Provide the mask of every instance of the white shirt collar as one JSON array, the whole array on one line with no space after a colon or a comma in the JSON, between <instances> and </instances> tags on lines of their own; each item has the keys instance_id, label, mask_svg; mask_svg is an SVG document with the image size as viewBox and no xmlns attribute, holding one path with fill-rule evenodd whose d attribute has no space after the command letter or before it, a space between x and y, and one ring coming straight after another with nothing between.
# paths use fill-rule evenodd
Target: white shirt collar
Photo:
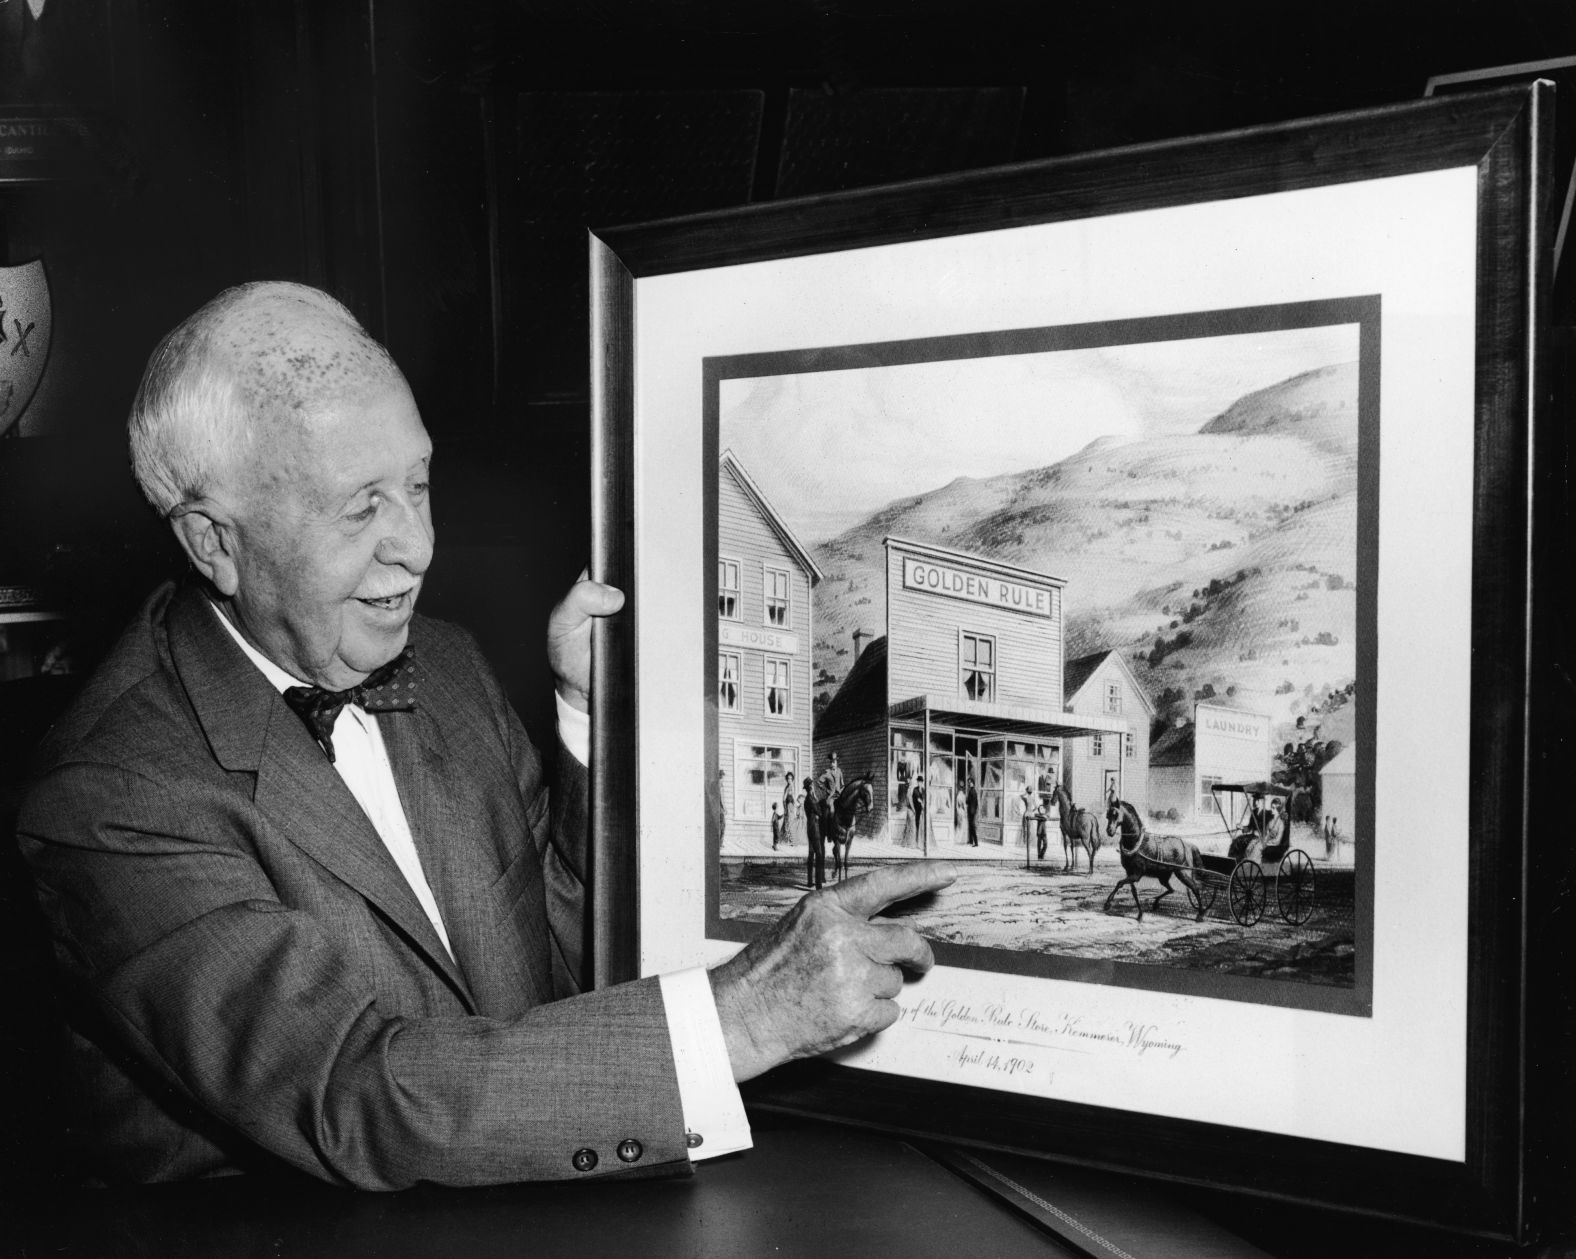
<instances>
[{"instance_id":1,"label":"white shirt collar","mask_svg":"<svg viewBox=\"0 0 1576 1259\"><path fill-rule=\"evenodd\" d=\"M211 599L206 600L217 619L256 667L263 673L265 677L281 694L290 687L311 685L298 679L261 654L254 646L245 639Z\"/></svg>"}]
</instances>

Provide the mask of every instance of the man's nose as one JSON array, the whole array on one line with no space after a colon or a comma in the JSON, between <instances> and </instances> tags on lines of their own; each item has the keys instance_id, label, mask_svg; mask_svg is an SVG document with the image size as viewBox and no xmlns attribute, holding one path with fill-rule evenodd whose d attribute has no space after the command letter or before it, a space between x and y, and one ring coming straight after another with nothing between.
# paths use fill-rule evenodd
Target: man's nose
<instances>
[{"instance_id":1,"label":"man's nose","mask_svg":"<svg viewBox=\"0 0 1576 1259\"><path fill-rule=\"evenodd\" d=\"M433 551L434 530L424 505L402 501L391 505L388 529L379 542L375 555L379 562L386 565L403 567L414 575L421 575L430 564Z\"/></svg>"}]
</instances>

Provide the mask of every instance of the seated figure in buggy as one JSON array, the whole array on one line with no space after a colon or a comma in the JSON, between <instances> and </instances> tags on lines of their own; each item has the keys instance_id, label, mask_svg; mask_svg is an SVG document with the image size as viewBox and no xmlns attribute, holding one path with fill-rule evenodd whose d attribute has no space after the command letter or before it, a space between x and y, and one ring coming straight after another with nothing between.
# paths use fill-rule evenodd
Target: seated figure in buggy
<instances>
[{"instance_id":1,"label":"seated figure in buggy","mask_svg":"<svg viewBox=\"0 0 1576 1259\"><path fill-rule=\"evenodd\" d=\"M1259 799L1255 799L1245 815L1242 828L1233 837L1227 853L1232 860L1250 859L1263 862L1265 849L1278 849L1282 844L1286 831L1286 819L1280 798L1271 798L1267 807Z\"/></svg>"}]
</instances>

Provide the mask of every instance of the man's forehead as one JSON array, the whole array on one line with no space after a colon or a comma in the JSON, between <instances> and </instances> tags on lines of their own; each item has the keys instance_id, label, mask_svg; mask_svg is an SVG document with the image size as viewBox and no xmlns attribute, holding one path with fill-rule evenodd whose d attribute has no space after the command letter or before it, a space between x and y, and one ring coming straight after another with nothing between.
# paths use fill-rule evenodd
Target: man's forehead
<instances>
[{"instance_id":1,"label":"man's forehead","mask_svg":"<svg viewBox=\"0 0 1576 1259\"><path fill-rule=\"evenodd\" d=\"M361 493L402 479L424 466L431 454L431 444L424 431L414 430L408 443L397 438L392 430L365 423L366 418L389 415L399 405L392 389L368 407L347 411L331 406L315 412L303 412L263 430L248 468L255 506L271 514L333 516Z\"/></svg>"}]
</instances>

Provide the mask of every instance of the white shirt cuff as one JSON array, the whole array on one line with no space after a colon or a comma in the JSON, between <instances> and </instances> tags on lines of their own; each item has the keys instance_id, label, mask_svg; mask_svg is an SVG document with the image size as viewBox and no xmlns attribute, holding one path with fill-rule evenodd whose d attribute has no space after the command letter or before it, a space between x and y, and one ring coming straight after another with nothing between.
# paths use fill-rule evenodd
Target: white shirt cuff
<instances>
[{"instance_id":1,"label":"white shirt cuff","mask_svg":"<svg viewBox=\"0 0 1576 1259\"><path fill-rule=\"evenodd\" d=\"M559 736L567 750L582 765L589 765L590 715L570 705L555 688L553 692L557 711L557 724Z\"/></svg>"},{"instance_id":2,"label":"white shirt cuff","mask_svg":"<svg viewBox=\"0 0 1576 1259\"><path fill-rule=\"evenodd\" d=\"M740 1093L736 1086L707 973L702 967L659 976L671 1042L690 1158L700 1160L750 1148L752 1140Z\"/></svg>"}]
</instances>

